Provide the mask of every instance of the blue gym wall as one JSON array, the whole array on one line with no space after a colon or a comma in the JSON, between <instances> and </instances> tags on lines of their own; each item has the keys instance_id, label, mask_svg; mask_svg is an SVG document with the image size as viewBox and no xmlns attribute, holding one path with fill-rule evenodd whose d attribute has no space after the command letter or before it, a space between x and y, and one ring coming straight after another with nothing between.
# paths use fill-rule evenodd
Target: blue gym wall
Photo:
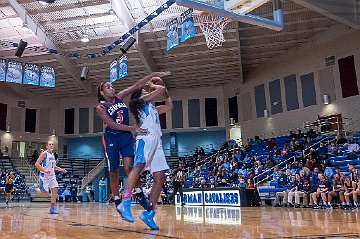
<instances>
[{"instance_id":1,"label":"blue gym wall","mask_svg":"<svg viewBox=\"0 0 360 239\"><path fill-rule=\"evenodd\" d=\"M208 131L186 132L177 132L176 135L177 144L178 152L178 156L191 155L194 153L195 148L199 146L204 148L206 152L211 151L211 145L212 143L215 149L219 149L226 140L226 130L219 130L217 131ZM165 133L162 138L163 142L163 147L165 151L165 155L168 156L170 155L170 133Z\"/></svg>"},{"instance_id":2,"label":"blue gym wall","mask_svg":"<svg viewBox=\"0 0 360 239\"><path fill-rule=\"evenodd\" d=\"M98 137L86 137L72 138L68 138L67 137L66 142L68 149L68 158L103 158L104 156L103 151L102 140L100 136L96 136Z\"/></svg>"},{"instance_id":3,"label":"blue gym wall","mask_svg":"<svg viewBox=\"0 0 360 239\"><path fill-rule=\"evenodd\" d=\"M186 132L176 133L177 147L179 156L188 155L192 155L196 147L200 146L204 148L206 152L211 150L211 144L213 144L215 149L219 149L226 139L226 130L218 130L216 131L208 131ZM68 147L68 158L103 158L103 148L101 139L100 135L96 137L90 137L68 138L66 139L66 143ZM162 137L163 144L163 148L166 156L170 156L170 133L164 133Z\"/></svg>"}]
</instances>

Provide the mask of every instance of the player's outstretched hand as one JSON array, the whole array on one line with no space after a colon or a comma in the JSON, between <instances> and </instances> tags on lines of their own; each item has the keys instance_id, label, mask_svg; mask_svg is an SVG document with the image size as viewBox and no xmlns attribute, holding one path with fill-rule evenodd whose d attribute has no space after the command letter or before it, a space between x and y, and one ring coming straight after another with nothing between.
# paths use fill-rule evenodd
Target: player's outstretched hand
<instances>
[{"instance_id":1,"label":"player's outstretched hand","mask_svg":"<svg viewBox=\"0 0 360 239\"><path fill-rule=\"evenodd\" d=\"M171 74L171 72L169 71L166 71L162 72L154 72L154 74L158 77L162 78L163 77L170 76Z\"/></svg>"},{"instance_id":2,"label":"player's outstretched hand","mask_svg":"<svg viewBox=\"0 0 360 239\"><path fill-rule=\"evenodd\" d=\"M66 169L62 169L63 174L64 173L67 173L67 170Z\"/></svg>"},{"instance_id":3,"label":"player's outstretched hand","mask_svg":"<svg viewBox=\"0 0 360 239\"><path fill-rule=\"evenodd\" d=\"M135 127L135 132L144 134L148 134L151 133L147 130L145 130L139 127Z\"/></svg>"}]
</instances>

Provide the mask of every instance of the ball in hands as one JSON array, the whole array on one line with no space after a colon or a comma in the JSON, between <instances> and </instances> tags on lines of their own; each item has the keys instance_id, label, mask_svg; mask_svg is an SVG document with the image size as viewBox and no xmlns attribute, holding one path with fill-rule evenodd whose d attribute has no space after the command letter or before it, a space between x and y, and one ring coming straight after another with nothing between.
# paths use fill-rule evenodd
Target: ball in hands
<instances>
[{"instance_id":1,"label":"ball in hands","mask_svg":"<svg viewBox=\"0 0 360 239\"><path fill-rule=\"evenodd\" d=\"M163 80L159 77L155 77L151 79L152 83L156 85L159 85L164 86L165 85Z\"/></svg>"}]
</instances>

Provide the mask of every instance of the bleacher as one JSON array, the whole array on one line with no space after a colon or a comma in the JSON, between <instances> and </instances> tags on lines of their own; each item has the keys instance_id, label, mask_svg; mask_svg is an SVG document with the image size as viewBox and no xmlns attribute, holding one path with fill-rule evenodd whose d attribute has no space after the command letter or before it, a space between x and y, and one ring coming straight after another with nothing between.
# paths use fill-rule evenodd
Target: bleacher
<instances>
[{"instance_id":1,"label":"bleacher","mask_svg":"<svg viewBox=\"0 0 360 239\"><path fill-rule=\"evenodd\" d=\"M86 175L102 161L104 159L75 159L63 158L59 160L59 162L58 166L67 170L67 173L63 175L58 177L59 187L59 188L63 187L64 188L67 186L75 184L76 185L81 185L81 181L84 176Z\"/></svg>"}]
</instances>

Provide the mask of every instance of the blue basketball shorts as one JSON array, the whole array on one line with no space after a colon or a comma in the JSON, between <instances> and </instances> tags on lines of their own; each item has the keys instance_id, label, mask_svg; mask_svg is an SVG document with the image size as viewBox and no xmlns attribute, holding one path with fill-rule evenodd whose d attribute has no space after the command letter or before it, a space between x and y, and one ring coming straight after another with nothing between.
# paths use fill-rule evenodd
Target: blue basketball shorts
<instances>
[{"instance_id":1,"label":"blue basketball shorts","mask_svg":"<svg viewBox=\"0 0 360 239\"><path fill-rule=\"evenodd\" d=\"M134 157L134 152L135 140L133 137L131 133L127 134L113 134L109 133L103 135L103 143L105 154L106 160L107 158L108 167L109 171L114 172L118 170L119 169L120 161L120 157L124 158L127 157Z\"/></svg>"}]
</instances>

